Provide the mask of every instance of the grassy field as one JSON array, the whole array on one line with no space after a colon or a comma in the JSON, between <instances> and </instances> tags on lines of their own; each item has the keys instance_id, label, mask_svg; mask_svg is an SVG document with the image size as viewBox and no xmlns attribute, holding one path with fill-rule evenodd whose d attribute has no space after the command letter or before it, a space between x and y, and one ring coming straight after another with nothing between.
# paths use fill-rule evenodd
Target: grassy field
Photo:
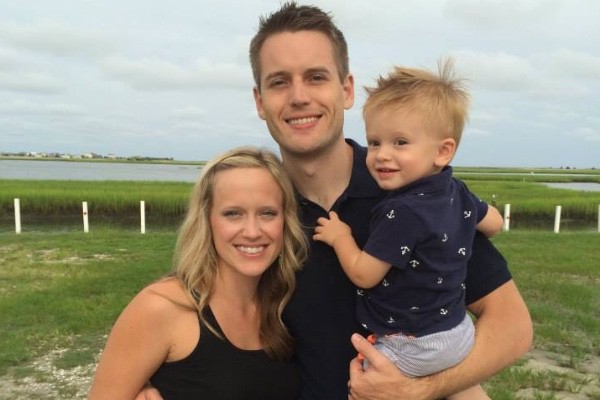
<instances>
[{"instance_id":1,"label":"grassy field","mask_svg":"<svg viewBox=\"0 0 600 400\"><path fill-rule=\"evenodd\" d=\"M142 235L134 231L97 229L88 234L76 232L37 232L18 235L0 232L0 313L2 320L0 327L0 399L75 399L84 398L96 360L110 326L124 306L141 287L161 276L169 270L176 232L172 229ZM535 231L511 231L500 235L493 240L510 262L512 273L528 304L535 324L534 348L525 358L484 385L493 399L600 399L600 243L600 234L579 232L557 234Z\"/></svg>"}]
</instances>

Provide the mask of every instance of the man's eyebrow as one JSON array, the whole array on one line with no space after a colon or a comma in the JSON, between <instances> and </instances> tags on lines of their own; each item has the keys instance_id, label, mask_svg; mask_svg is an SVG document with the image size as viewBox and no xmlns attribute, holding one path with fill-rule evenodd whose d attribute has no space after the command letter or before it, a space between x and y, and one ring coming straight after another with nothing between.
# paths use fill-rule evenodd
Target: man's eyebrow
<instances>
[{"instance_id":1,"label":"man's eyebrow","mask_svg":"<svg viewBox=\"0 0 600 400\"><path fill-rule=\"evenodd\" d=\"M304 74L307 75L305 74L323 73L329 75L331 74L331 71L326 67L314 67L306 70Z\"/></svg>"}]
</instances>

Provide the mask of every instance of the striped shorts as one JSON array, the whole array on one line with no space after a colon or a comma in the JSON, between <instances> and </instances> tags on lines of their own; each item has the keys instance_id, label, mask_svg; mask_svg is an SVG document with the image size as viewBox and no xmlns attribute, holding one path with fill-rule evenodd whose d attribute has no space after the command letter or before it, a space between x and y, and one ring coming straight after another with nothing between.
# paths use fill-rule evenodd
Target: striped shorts
<instances>
[{"instance_id":1,"label":"striped shorts","mask_svg":"<svg viewBox=\"0 0 600 400\"><path fill-rule=\"evenodd\" d=\"M418 377L433 374L453 366L463 360L470 352L474 342L474 326L470 316L466 315L462 322L452 329L419 337L407 336L401 333L390 335L376 335L375 347L384 354L406 375L410 377ZM367 367L367 360L365 359L365 370Z\"/></svg>"}]
</instances>

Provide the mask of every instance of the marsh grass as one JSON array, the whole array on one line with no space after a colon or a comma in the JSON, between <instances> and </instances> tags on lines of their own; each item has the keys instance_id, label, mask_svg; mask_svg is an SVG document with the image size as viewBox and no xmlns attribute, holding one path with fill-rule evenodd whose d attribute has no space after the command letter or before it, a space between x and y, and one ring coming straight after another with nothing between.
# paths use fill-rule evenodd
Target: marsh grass
<instances>
[{"instance_id":1,"label":"marsh grass","mask_svg":"<svg viewBox=\"0 0 600 400\"><path fill-rule=\"evenodd\" d=\"M0 180L0 215L11 215L14 211L14 198L20 198L22 216L67 215L81 215L82 201L87 201L90 215L125 215L130 214L139 215L140 200L144 200L146 204L146 212L150 215L171 216L184 214L192 187L192 183L180 182L122 181L98 181Z\"/></svg>"},{"instance_id":2,"label":"marsh grass","mask_svg":"<svg viewBox=\"0 0 600 400\"><path fill-rule=\"evenodd\" d=\"M156 223L162 225L161 221L180 220L184 213L193 183L177 182L117 181L54 181L0 180L0 230L8 231L14 220L14 198L20 198L23 230L47 219L59 221L53 225L66 225L66 221L81 222L82 202L87 200L90 219L90 223L97 222L123 226L127 223L133 226L139 223L140 199L145 201L147 223L151 226ZM552 177L533 175L502 175L500 171L493 174L462 174L457 172L457 176L465 180L471 190L484 200L497 206L502 212L506 204L511 204L511 228L516 229L538 226L543 229L552 229L556 205L562 205L563 226L568 229L572 226L585 229L597 228L600 192L581 191L550 188L538 181L573 181L579 178L575 175ZM598 175L590 174L581 179L600 182L600 171L588 170Z\"/></svg>"}]
</instances>

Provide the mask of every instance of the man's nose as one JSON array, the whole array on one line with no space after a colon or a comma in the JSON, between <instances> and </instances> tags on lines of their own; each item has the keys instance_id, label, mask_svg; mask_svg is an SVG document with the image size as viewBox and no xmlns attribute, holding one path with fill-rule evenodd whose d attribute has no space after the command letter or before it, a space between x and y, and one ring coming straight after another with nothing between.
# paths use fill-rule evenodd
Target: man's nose
<instances>
[{"instance_id":1,"label":"man's nose","mask_svg":"<svg viewBox=\"0 0 600 400\"><path fill-rule=\"evenodd\" d=\"M302 105L310 103L310 98L308 90L303 82L293 82L290 89L290 101L292 105Z\"/></svg>"}]
</instances>

